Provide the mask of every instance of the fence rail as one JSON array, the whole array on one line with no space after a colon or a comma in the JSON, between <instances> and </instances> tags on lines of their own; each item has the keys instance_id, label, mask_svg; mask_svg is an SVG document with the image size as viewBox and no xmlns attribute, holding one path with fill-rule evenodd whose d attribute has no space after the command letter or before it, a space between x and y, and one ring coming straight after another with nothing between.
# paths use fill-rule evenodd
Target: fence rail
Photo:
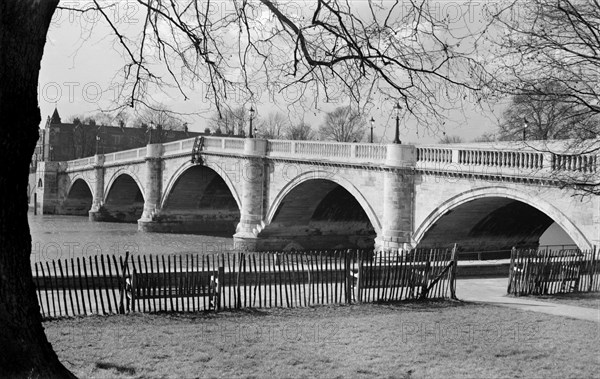
<instances>
[{"instance_id":1,"label":"fence rail","mask_svg":"<svg viewBox=\"0 0 600 379\"><path fill-rule=\"evenodd\" d=\"M565 250L519 250L513 249L511 256L508 287L507 292L514 295L541 295L572 292L595 292L600 291L600 268L596 252L592 251L583 252L571 249Z\"/></svg>"},{"instance_id":2,"label":"fence rail","mask_svg":"<svg viewBox=\"0 0 600 379\"><path fill-rule=\"evenodd\" d=\"M436 250L419 251L408 253L388 252L375 255L369 251L342 251L304 252L231 253L210 255L193 254L164 256L143 255L119 257L106 255L34 264L33 271L42 317L50 317L138 312L175 311L194 311L247 308L300 307L322 304L351 303L357 301L367 302L433 298L455 298L456 251Z\"/></svg>"}]
</instances>

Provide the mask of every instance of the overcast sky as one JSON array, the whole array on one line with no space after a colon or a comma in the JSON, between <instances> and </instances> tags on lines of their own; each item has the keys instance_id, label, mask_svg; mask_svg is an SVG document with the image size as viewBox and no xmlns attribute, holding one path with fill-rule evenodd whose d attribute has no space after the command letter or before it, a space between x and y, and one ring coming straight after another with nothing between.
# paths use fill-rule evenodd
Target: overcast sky
<instances>
[{"instance_id":1,"label":"overcast sky","mask_svg":"<svg viewBox=\"0 0 600 379\"><path fill-rule=\"evenodd\" d=\"M100 109L113 107L119 80L114 80L124 63L120 47L115 44L114 36L104 22L95 20L93 14L83 15L59 9L56 14L50 29L42 63L38 93L43 126L47 116L52 113L56 104L64 122L73 114L95 113ZM450 135L457 135L469 140L495 128L494 116L474 109L465 109L465 116L458 111L449 115L450 121L445 131ZM195 91L189 101L183 101L182 96L173 90L170 95L156 94L155 99L177 112L188 113L200 113L208 118L212 112L211 103L202 97L201 91ZM121 7L112 12L117 26L125 33L135 33L140 27L144 15L140 10L123 1L118 3ZM375 117L375 134L388 140L393 138L395 121L392 114L375 111L366 118ZM403 125L400 138L405 142L436 143L442 134L434 135L417 130L413 125ZM436 11L440 14L458 14L456 2L442 1ZM304 118L316 129L324 116L321 111L308 111ZM481 16L481 10L473 6L466 14L460 17L462 22L477 22ZM201 117L188 117L190 130L201 131L207 126L206 120ZM271 104L263 103L258 110L260 114L265 116L272 110L276 110Z\"/></svg>"}]
</instances>

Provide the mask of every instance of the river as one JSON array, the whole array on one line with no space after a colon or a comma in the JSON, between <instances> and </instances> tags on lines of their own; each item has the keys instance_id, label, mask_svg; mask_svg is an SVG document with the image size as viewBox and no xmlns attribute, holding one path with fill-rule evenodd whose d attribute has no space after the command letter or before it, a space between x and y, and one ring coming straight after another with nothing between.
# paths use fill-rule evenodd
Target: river
<instances>
[{"instance_id":1,"label":"river","mask_svg":"<svg viewBox=\"0 0 600 379\"><path fill-rule=\"evenodd\" d=\"M111 254L124 255L126 250L133 254L148 254L215 253L231 250L233 246L233 238L184 234L158 233L150 233L138 232L136 224L104 222L90 222L86 216L33 215L30 211L28 217L32 240L32 249L31 262L50 261L54 259L61 259L92 256L100 254Z\"/></svg>"},{"instance_id":2,"label":"river","mask_svg":"<svg viewBox=\"0 0 600 379\"><path fill-rule=\"evenodd\" d=\"M105 222L90 222L86 216L33 215L30 211L28 215L32 239L32 249L31 262L50 261L54 259L63 259L108 254L124 255L126 250L133 254L166 254L197 253L206 254L230 251L233 247L233 238L185 234L159 233L150 233L138 232L137 224ZM540 245L563 245L572 246L573 242L558 225L553 224L540 239Z\"/></svg>"}]
</instances>

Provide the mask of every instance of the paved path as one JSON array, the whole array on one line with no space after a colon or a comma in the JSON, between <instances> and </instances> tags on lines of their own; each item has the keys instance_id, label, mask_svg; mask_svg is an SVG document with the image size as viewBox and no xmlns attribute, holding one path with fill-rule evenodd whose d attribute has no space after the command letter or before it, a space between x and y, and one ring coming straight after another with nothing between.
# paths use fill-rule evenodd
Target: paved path
<instances>
[{"instance_id":1,"label":"paved path","mask_svg":"<svg viewBox=\"0 0 600 379\"><path fill-rule=\"evenodd\" d=\"M457 280L457 295L460 300L487 303L530 311L538 312L579 319L592 321L600 323L600 308L587 308L551 302L546 302L529 299L525 297L516 297L506 296L508 278L494 278L490 279L461 279Z\"/></svg>"}]
</instances>

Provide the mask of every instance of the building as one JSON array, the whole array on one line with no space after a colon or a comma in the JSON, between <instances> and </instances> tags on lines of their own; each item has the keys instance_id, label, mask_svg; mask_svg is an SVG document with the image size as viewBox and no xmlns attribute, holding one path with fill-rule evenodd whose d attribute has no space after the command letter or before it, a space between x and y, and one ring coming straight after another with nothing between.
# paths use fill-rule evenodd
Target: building
<instances>
[{"instance_id":1,"label":"building","mask_svg":"<svg viewBox=\"0 0 600 379\"><path fill-rule=\"evenodd\" d=\"M28 196L30 204L35 201L33 194L39 185L39 180L36 175L39 161L65 161L92 156L96 154L104 154L146 146L149 143L164 143L204 135L206 133L189 132L186 125L182 130L164 130L159 126L154 129L146 127L136 128L126 127L122 124L118 126L113 126L77 123L63 123L56 107L52 115L48 117L44 128L39 130L39 138L31 160Z\"/></svg>"},{"instance_id":2,"label":"building","mask_svg":"<svg viewBox=\"0 0 600 379\"><path fill-rule=\"evenodd\" d=\"M185 125L183 130L162 130L159 126L154 129L146 127L136 128L126 127L122 124L118 126L113 126L77 123L63 123L56 107L52 115L47 118L45 127L39 131L39 139L32 157L31 172L35 172L38 161L66 161L91 156L142 147L150 143L163 143L194 137L205 133L189 132Z\"/></svg>"}]
</instances>

